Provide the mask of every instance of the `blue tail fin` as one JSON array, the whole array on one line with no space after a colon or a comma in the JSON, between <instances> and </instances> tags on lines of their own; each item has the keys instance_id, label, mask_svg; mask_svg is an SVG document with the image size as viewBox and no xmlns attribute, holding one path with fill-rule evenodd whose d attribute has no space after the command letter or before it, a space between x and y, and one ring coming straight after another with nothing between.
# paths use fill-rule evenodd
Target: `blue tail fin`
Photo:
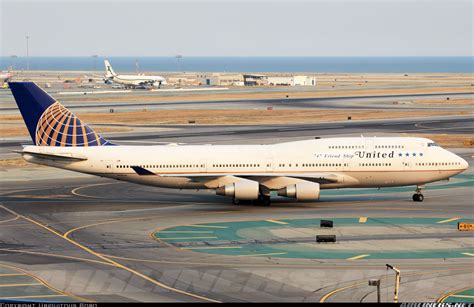
<instances>
[{"instance_id":1,"label":"blue tail fin","mask_svg":"<svg viewBox=\"0 0 474 307\"><path fill-rule=\"evenodd\" d=\"M54 99L44 91L34 82L10 82L9 86L16 101L34 144L38 146L58 146L81 147L92 146L113 145L100 136L71 112Z\"/></svg>"}]
</instances>

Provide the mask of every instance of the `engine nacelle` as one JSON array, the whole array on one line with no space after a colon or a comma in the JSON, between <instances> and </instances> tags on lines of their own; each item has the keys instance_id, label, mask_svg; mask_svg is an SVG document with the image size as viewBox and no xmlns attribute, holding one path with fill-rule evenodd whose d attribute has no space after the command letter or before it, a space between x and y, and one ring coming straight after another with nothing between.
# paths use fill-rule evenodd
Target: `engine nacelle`
<instances>
[{"instance_id":1,"label":"engine nacelle","mask_svg":"<svg viewBox=\"0 0 474 307\"><path fill-rule=\"evenodd\" d=\"M278 190L278 195L281 196L295 198L300 201L307 200L318 200L320 196L320 187L319 183L307 182L302 182L292 185L288 186L282 189Z\"/></svg>"},{"instance_id":2,"label":"engine nacelle","mask_svg":"<svg viewBox=\"0 0 474 307\"><path fill-rule=\"evenodd\" d=\"M247 180L242 180L244 181L239 181L220 187L216 190L216 194L219 195L233 197L240 200L254 200L258 198L259 192L259 183L255 181Z\"/></svg>"}]
</instances>

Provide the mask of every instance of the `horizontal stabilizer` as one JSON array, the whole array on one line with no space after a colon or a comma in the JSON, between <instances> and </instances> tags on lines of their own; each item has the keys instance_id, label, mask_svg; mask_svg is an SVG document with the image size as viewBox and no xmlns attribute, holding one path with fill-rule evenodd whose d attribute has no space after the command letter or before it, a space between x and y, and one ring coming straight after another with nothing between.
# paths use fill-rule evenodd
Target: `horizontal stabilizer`
<instances>
[{"instance_id":1,"label":"horizontal stabilizer","mask_svg":"<svg viewBox=\"0 0 474 307\"><path fill-rule=\"evenodd\" d=\"M138 175L143 176L156 175L156 174L144 168L137 166L131 166L131 167Z\"/></svg>"},{"instance_id":2,"label":"horizontal stabilizer","mask_svg":"<svg viewBox=\"0 0 474 307\"><path fill-rule=\"evenodd\" d=\"M87 157L80 155L69 153L48 153L42 152L20 151L14 151L17 153L24 155L30 155L38 158L45 159L55 160L70 161L70 162L77 161L83 161L87 160Z\"/></svg>"}]
</instances>

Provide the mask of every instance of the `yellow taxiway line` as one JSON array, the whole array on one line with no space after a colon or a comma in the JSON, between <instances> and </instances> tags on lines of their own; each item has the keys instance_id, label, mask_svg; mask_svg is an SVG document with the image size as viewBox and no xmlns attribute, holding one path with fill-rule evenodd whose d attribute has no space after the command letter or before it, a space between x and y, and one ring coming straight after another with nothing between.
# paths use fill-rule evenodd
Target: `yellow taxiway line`
<instances>
[{"instance_id":1,"label":"yellow taxiway line","mask_svg":"<svg viewBox=\"0 0 474 307\"><path fill-rule=\"evenodd\" d=\"M3 264L0 264L0 267L8 268L9 269L18 272L22 273L22 275L26 275L37 281L39 283L50 290L59 294L55 296L65 296L73 298L79 300L77 301L82 301L86 302L93 303L94 301L80 297L75 295L58 289L52 286L44 280L41 278L37 276L32 274L27 271L15 266ZM31 298L42 297L44 296L25 296L21 297L20 295L19 299L24 298ZM0 297L0 299L15 299L15 297ZM6 207L1 206L0 207L4 208Z\"/></svg>"},{"instance_id":2,"label":"yellow taxiway line","mask_svg":"<svg viewBox=\"0 0 474 307\"><path fill-rule=\"evenodd\" d=\"M440 224L447 223L453 221L459 220L461 218L452 218L450 219L444 220L436 222L436 223Z\"/></svg>"},{"instance_id":3,"label":"yellow taxiway line","mask_svg":"<svg viewBox=\"0 0 474 307\"><path fill-rule=\"evenodd\" d=\"M268 256L283 255L288 253L286 252L276 252L274 253L258 254L251 254L239 255L235 255L235 257L253 257Z\"/></svg>"},{"instance_id":4,"label":"yellow taxiway line","mask_svg":"<svg viewBox=\"0 0 474 307\"><path fill-rule=\"evenodd\" d=\"M212 235L213 231L161 231L159 232L160 234L165 233L187 233L185 234L190 233L211 233Z\"/></svg>"},{"instance_id":5,"label":"yellow taxiway line","mask_svg":"<svg viewBox=\"0 0 474 307\"><path fill-rule=\"evenodd\" d=\"M243 247L239 246L223 246L209 247L205 246L207 247L194 247L182 248L180 249L189 250L204 249L208 250L206 249L240 249Z\"/></svg>"},{"instance_id":6,"label":"yellow taxiway line","mask_svg":"<svg viewBox=\"0 0 474 307\"><path fill-rule=\"evenodd\" d=\"M100 197L82 194L77 192L80 190L86 188L97 186L109 185L116 184L122 184L122 182L111 182L113 183L108 183L90 184L78 187L72 190L71 192L73 195L83 197L97 199L104 199L104 197Z\"/></svg>"},{"instance_id":7,"label":"yellow taxiway line","mask_svg":"<svg viewBox=\"0 0 474 307\"><path fill-rule=\"evenodd\" d=\"M368 283L365 281L363 282L362 282L350 285L340 288L334 290L328 293L320 299L319 303L324 303L327 299L336 293L344 290L356 287Z\"/></svg>"},{"instance_id":8,"label":"yellow taxiway line","mask_svg":"<svg viewBox=\"0 0 474 307\"><path fill-rule=\"evenodd\" d=\"M26 274L12 273L9 273L5 274L0 274L0 277L4 277L19 276L27 276Z\"/></svg>"},{"instance_id":9,"label":"yellow taxiway line","mask_svg":"<svg viewBox=\"0 0 474 307\"><path fill-rule=\"evenodd\" d=\"M472 295L452 295L449 297L462 298L467 298L474 299L474 296Z\"/></svg>"},{"instance_id":10,"label":"yellow taxiway line","mask_svg":"<svg viewBox=\"0 0 474 307\"><path fill-rule=\"evenodd\" d=\"M0 224L5 223L12 221L18 220L20 218L18 216L10 219L9 219L1 221L0 220Z\"/></svg>"},{"instance_id":11,"label":"yellow taxiway line","mask_svg":"<svg viewBox=\"0 0 474 307\"><path fill-rule=\"evenodd\" d=\"M346 259L349 260L356 260L364 258L370 256L370 254L364 254L356 256Z\"/></svg>"},{"instance_id":12,"label":"yellow taxiway line","mask_svg":"<svg viewBox=\"0 0 474 307\"><path fill-rule=\"evenodd\" d=\"M367 281L365 279L363 282L359 282L346 286L336 289L328 293L321 298L319 302L324 303L328 298L337 293L341 291L349 289L363 285L367 285ZM427 272L424 271L420 272L407 273L403 276L415 276L427 274ZM452 269L444 269L442 270L438 270L429 272L430 274L444 272L451 270ZM459 292L464 291L472 287L473 286L460 290L454 292ZM445 300L445 296L443 296L443 297L437 300L437 302L441 302L443 301L439 301L444 298ZM456 270L466 270L463 268L456 268L458 269L453 269Z\"/></svg>"},{"instance_id":13,"label":"yellow taxiway line","mask_svg":"<svg viewBox=\"0 0 474 307\"><path fill-rule=\"evenodd\" d=\"M23 283L21 284L0 284L0 288L7 287L17 287L34 286L43 286L43 284L39 283Z\"/></svg>"},{"instance_id":14,"label":"yellow taxiway line","mask_svg":"<svg viewBox=\"0 0 474 307\"><path fill-rule=\"evenodd\" d=\"M67 295L61 295L57 294L59 295L39 295L27 296L23 296L5 297L0 297L0 299L27 299L44 298L61 297L67 297Z\"/></svg>"},{"instance_id":15,"label":"yellow taxiway line","mask_svg":"<svg viewBox=\"0 0 474 307\"><path fill-rule=\"evenodd\" d=\"M474 288L474 285L470 285L470 286L460 289L449 292L446 294L442 296L435 301L438 303L443 303L448 297L453 296L455 296L457 292L458 293Z\"/></svg>"},{"instance_id":16,"label":"yellow taxiway line","mask_svg":"<svg viewBox=\"0 0 474 307\"><path fill-rule=\"evenodd\" d=\"M196 239L215 239L219 237L211 236L213 237L178 237L166 238L160 237L161 240L179 240Z\"/></svg>"},{"instance_id":17,"label":"yellow taxiway line","mask_svg":"<svg viewBox=\"0 0 474 307\"><path fill-rule=\"evenodd\" d=\"M56 231L44 225L43 224L23 215L19 214L8 208L0 204L0 208L13 214L38 226L63 239L81 249L117 267L129 272L146 280L160 287L168 290L174 292L188 296L198 299L210 302L221 302L216 300L215 300L201 296L182 290L180 290L164 284L141 273L135 270L121 264L96 252L85 246L71 239L67 235L62 235Z\"/></svg>"},{"instance_id":18,"label":"yellow taxiway line","mask_svg":"<svg viewBox=\"0 0 474 307\"><path fill-rule=\"evenodd\" d=\"M278 224L287 225L288 223L282 221L274 220L265 220L268 222L274 223Z\"/></svg>"},{"instance_id":19,"label":"yellow taxiway line","mask_svg":"<svg viewBox=\"0 0 474 307\"><path fill-rule=\"evenodd\" d=\"M203 225L183 225L188 227L205 228L210 228L225 229L229 227L224 226L219 226Z\"/></svg>"},{"instance_id":20,"label":"yellow taxiway line","mask_svg":"<svg viewBox=\"0 0 474 307\"><path fill-rule=\"evenodd\" d=\"M0 251L4 251L22 254L26 254L37 255L52 257L67 259L75 260L93 263L96 263L104 265L113 266L110 263L97 260L89 259L78 257L64 255L48 253L20 250L4 249L0 249ZM17 274L20 275L25 275L23 274ZM0 274L1 278L2 274Z\"/></svg>"}]
</instances>

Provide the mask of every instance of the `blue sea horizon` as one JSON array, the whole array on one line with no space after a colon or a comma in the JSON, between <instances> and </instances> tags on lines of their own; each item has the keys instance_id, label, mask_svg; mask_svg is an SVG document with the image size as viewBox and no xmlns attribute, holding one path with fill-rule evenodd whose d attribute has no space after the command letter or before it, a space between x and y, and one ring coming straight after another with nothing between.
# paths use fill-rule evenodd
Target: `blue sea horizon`
<instances>
[{"instance_id":1,"label":"blue sea horizon","mask_svg":"<svg viewBox=\"0 0 474 307\"><path fill-rule=\"evenodd\" d=\"M474 57L465 56L455 57L423 56L409 57L265 57L185 57L180 58L160 56L161 57L107 57L117 72L136 72L136 61L141 72L153 71L174 72L247 72L251 73L260 72L294 72L317 73L472 73L474 69ZM91 57L29 57L29 70L61 71L103 71L103 57L96 58ZM5 57L0 57L0 66L3 71L12 65L15 70L25 70L27 65L26 57Z\"/></svg>"}]
</instances>

